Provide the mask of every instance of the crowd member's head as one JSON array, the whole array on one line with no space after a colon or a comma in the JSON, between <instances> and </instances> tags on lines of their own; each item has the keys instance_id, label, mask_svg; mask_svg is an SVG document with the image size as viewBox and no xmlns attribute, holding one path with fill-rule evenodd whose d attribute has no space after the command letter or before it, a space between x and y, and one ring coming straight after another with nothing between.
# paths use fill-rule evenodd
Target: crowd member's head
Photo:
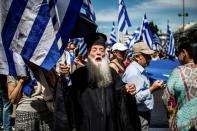
<instances>
[{"instance_id":1,"label":"crowd member's head","mask_svg":"<svg viewBox=\"0 0 197 131\"><path fill-rule=\"evenodd\" d=\"M69 42L67 46L67 50L71 52L74 52L75 46L75 44L71 42Z\"/></svg>"},{"instance_id":2,"label":"crowd member's head","mask_svg":"<svg viewBox=\"0 0 197 131\"><path fill-rule=\"evenodd\" d=\"M181 38L179 41L179 45L177 49L176 50L176 54L181 64L183 65L184 64L191 63L195 62L193 61L192 46L190 42L191 42L190 40L185 37Z\"/></svg>"},{"instance_id":3,"label":"crowd member's head","mask_svg":"<svg viewBox=\"0 0 197 131\"><path fill-rule=\"evenodd\" d=\"M107 39L107 38L104 34L100 33L94 33L87 35L84 39L84 40L87 44L88 54L88 60L87 65L89 74L89 81L94 82L96 82L98 87L105 87L111 83L112 77L111 79L110 69L108 65L106 56L105 55L105 43Z\"/></svg>"},{"instance_id":4,"label":"crowd member's head","mask_svg":"<svg viewBox=\"0 0 197 131\"><path fill-rule=\"evenodd\" d=\"M132 49L132 54L133 60L134 60L143 67L144 67L148 66L151 59L151 54L152 54L155 52L149 48L148 45L143 42L139 42L135 44L134 45Z\"/></svg>"},{"instance_id":5,"label":"crowd member's head","mask_svg":"<svg viewBox=\"0 0 197 131\"><path fill-rule=\"evenodd\" d=\"M124 61L126 59L127 51L128 50L127 46L123 45L125 44L120 43L116 43L112 46L112 50L114 58L120 61Z\"/></svg>"},{"instance_id":6,"label":"crowd member's head","mask_svg":"<svg viewBox=\"0 0 197 131\"><path fill-rule=\"evenodd\" d=\"M111 45L108 44L106 48L106 56L108 59L108 63L110 63L110 62L113 58L113 54L111 49Z\"/></svg>"}]
</instances>

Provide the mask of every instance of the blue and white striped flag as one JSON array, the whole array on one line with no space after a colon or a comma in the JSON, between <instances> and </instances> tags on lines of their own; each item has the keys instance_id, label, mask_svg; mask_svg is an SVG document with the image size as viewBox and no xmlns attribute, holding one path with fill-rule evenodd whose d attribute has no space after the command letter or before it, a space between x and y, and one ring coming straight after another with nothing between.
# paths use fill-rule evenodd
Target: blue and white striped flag
<instances>
[{"instance_id":1,"label":"blue and white striped flag","mask_svg":"<svg viewBox=\"0 0 197 131\"><path fill-rule=\"evenodd\" d=\"M15 53L10 50L9 49L9 45L2 42L2 37L0 34L0 74L6 75L19 76L26 76L26 69L25 64L21 56L16 53ZM3 26L5 22L5 20L7 13L7 7L10 7L11 2L7 0L1 0L0 3L0 32L2 32Z\"/></svg>"},{"instance_id":2,"label":"blue and white striped flag","mask_svg":"<svg viewBox=\"0 0 197 131\"><path fill-rule=\"evenodd\" d=\"M159 46L162 46L161 43L162 45L160 37L156 34L153 34L153 50L155 50L159 51L159 49L160 51Z\"/></svg>"},{"instance_id":3,"label":"blue and white striped flag","mask_svg":"<svg viewBox=\"0 0 197 131\"><path fill-rule=\"evenodd\" d=\"M69 40L76 45L78 46L79 51L79 55L84 56L87 54L87 44L85 43L83 38L77 38Z\"/></svg>"},{"instance_id":4,"label":"blue and white striped flag","mask_svg":"<svg viewBox=\"0 0 197 131\"><path fill-rule=\"evenodd\" d=\"M11 0L1 0L1 5L5 3L10 3L10 6L6 6L8 12L3 12L6 19L1 33L3 43L7 45L7 47L11 47L12 51L13 51L19 54L25 59L39 66L49 70L53 67L61 56L66 46L66 44L69 38L68 38L74 26L81 8L83 2L84 1L80 0L71 1L67 0Z\"/></svg>"},{"instance_id":5,"label":"blue and white striped flag","mask_svg":"<svg viewBox=\"0 0 197 131\"><path fill-rule=\"evenodd\" d=\"M142 37L141 38L142 34L142 30L141 32L140 27L138 27L137 30L133 31L135 32L130 36L129 37L126 42L125 44L127 45L130 50L136 42L140 41Z\"/></svg>"},{"instance_id":6,"label":"blue and white striped flag","mask_svg":"<svg viewBox=\"0 0 197 131\"><path fill-rule=\"evenodd\" d=\"M71 65L72 63L71 57L69 52L68 51L64 51L66 57L64 63L67 65ZM70 76L70 72L67 76L66 74L64 81L67 86L71 86L72 84L72 82ZM74 60L73 59L73 61L74 61Z\"/></svg>"},{"instance_id":7,"label":"blue and white striped flag","mask_svg":"<svg viewBox=\"0 0 197 131\"><path fill-rule=\"evenodd\" d=\"M139 41L141 41L142 37L140 36L142 36L142 32L140 27L138 27L137 30L135 30L133 34L129 36L129 37L125 43L126 46L127 44L129 51L128 49L128 53L127 57L130 58L132 55L131 48L132 50L133 45Z\"/></svg>"},{"instance_id":8,"label":"blue and white striped flag","mask_svg":"<svg viewBox=\"0 0 197 131\"><path fill-rule=\"evenodd\" d=\"M146 16L146 14L144 14L144 16L142 26L142 30L143 34L142 32L143 40L146 44L147 42L147 44L151 50L153 47L153 40L152 31L150 30L150 26Z\"/></svg>"},{"instance_id":9,"label":"blue and white striped flag","mask_svg":"<svg viewBox=\"0 0 197 131\"><path fill-rule=\"evenodd\" d=\"M19 54L16 53L11 51L3 45L1 39L0 41L0 74L6 75L19 76L26 76L27 74L26 69L25 71L25 66L26 66L22 58Z\"/></svg>"},{"instance_id":10,"label":"blue and white striped flag","mask_svg":"<svg viewBox=\"0 0 197 131\"><path fill-rule=\"evenodd\" d=\"M167 54L170 56L175 56L175 47L174 38L172 32L171 33L170 28L168 24L167 26Z\"/></svg>"},{"instance_id":11,"label":"blue and white striped flag","mask_svg":"<svg viewBox=\"0 0 197 131\"><path fill-rule=\"evenodd\" d=\"M131 25L128 14L127 13L125 4L123 0L119 0L119 8L118 23L118 28L119 32L123 32L121 33L126 34L128 27L132 26Z\"/></svg>"},{"instance_id":12,"label":"blue and white striped flag","mask_svg":"<svg viewBox=\"0 0 197 131\"><path fill-rule=\"evenodd\" d=\"M146 43L148 44L146 45L150 46L148 47L152 49L153 47L153 38L152 33L150 29L149 23L146 17L146 15L145 13L141 27L138 27L136 31L128 38L125 44L127 45L129 49L131 49L135 43L136 43L142 40ZM128 57L131 56L131 52L129 52L128 55Z\"/></svg>"},{"instance_id":13,"label":"blue and white striped flag","mask_svg":"<svg viewBox=\"0 0 197 131\"><path fill-rule=\"evenodd\" d=\"M85 11L87 17L94 22L96 21L96 18L95 13L93 7L91 3L91 0L83 0L83 4L82 7Z\"/></svg>"},{"instance_id":14,"label":"blue and white striped flag","mask_svg":"<svg viewBox=\"0 0 197 131\"><path fill-rule=\"evenodd\" d=\"M153 34L153 43L156 44L161 44L161 40L159 36L157 34Z\"/></svg>"},{"instance_id":15,"label":"blue and white striped flag","mask_svg":"<svg viewBox=\"0 0 197 131\"><path fill-rule=\"evenodd\" d=\"M86 56L87 54L87 44L83 41L85 40L82 40L79 47L79 55Z\"/></svg>"},{"instance_id":16,"label":"blue and white striped flag","mask_svg":"<svg viewBox=\"0 0 197 131\"><path fill-rule=\"evenodd\" d=\"M112 46L117 42L116 37L115 26L115 22L113 20L112 30L110 34L110 38L109 38L111 46Z\"/></svg>"}]
</instances>

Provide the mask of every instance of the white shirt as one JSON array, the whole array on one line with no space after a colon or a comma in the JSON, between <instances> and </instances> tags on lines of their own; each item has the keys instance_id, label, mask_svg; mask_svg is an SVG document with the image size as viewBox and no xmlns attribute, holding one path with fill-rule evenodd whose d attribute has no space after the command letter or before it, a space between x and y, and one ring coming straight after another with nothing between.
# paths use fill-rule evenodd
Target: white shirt
<instances>
[{"instance_id":1,"label":"white shirt","mask_svg":"<svg viewBox=\"0 0 197 131\"><path fill-rule=\"evenodd\" d=\"M142 66L137 63L138 62L133 61L126 69L122 77L123 82L128 83L134 83L136 87L137 95L136 93L136 98L138 109L138 111L148 111L153 109L153 107L154 101L153 96L149 90L150 84L149 78L148 78L147 74Z\"/></svg>"}]
</instances>

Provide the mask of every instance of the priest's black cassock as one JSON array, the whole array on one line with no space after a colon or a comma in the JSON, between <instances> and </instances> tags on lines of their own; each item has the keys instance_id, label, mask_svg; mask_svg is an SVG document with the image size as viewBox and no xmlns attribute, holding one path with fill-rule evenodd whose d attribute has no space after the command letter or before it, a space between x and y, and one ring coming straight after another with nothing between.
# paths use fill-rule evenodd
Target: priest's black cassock
<instances>
[{"instance_id":1,"label":"priest's black cassock","mask_svg":"<svg viewBox=\"0 0 197 131\"><path fill-rule=\"evenodd\" d=\"M65 99L69 104L66 106L70 124L72 128L74 128L78 131L140 131L140 123L137 111L137 108L135 98L126 92L124 88L123 88L125 84L122 82L120 76L111 68L112 79L112 83L108 87L98 88L94 82L88 82L88 71L87 67L82 67L77 70L71 75L72 83L72 87L68 87L64 89Z\"/></svg>"}]
</instances>

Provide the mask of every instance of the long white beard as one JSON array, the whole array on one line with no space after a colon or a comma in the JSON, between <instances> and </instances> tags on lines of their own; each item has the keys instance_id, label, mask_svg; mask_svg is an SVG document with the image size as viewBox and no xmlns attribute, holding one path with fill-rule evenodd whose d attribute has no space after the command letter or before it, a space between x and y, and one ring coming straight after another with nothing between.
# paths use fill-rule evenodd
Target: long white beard
<instances>
[{"instance_id":1,"label":"long white beard","mask_svg":"<svg viewBox=\"0 0 197 131\"><path fill-rule=\"evenodd\" d=\"M88 78L90 82L95 82L99 88L101 88L106 87L110 85L112 81L112 78L109 66L107 62L107 59L103 58L101 62L98 62L93 59L88 58L88 64L87 62L88 72Z\"/></svg>"}]
</instances>

